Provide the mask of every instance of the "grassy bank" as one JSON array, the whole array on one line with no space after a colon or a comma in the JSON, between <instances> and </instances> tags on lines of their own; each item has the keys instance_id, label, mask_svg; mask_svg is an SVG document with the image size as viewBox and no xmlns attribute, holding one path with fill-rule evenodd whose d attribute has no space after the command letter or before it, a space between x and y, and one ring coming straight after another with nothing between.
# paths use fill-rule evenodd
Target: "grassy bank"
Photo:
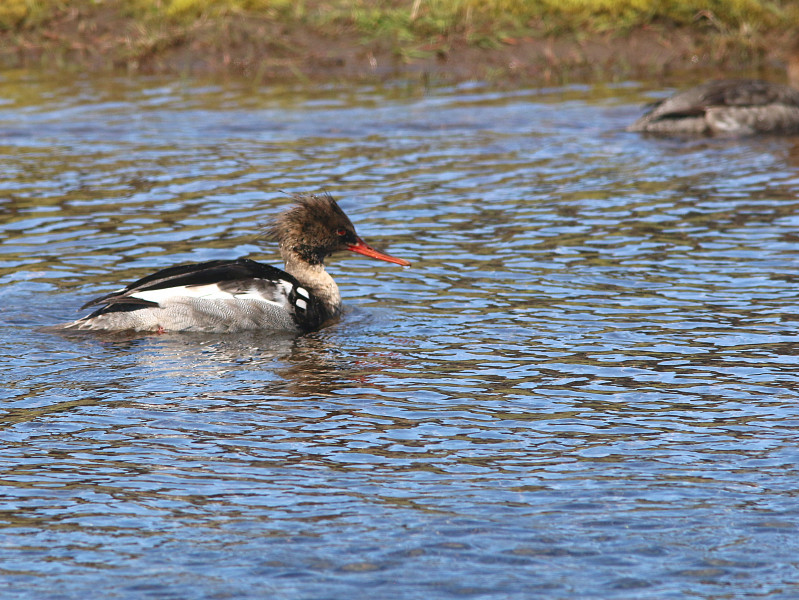
<instances>
[{"instance_id":1,"label":"grassy bank","mask_svg":"<svg viewBox=\"0 0 799 600\"><path fill-rule=\"evenodd\" d=\"M3 0L0 5L0 59L4 65L169 71L224 70L262 77L284 74L307 77L329 73L346 76L384 73L388 64L444 71L446 63L467 76L468 62L478 61L485 72L544 73L593 62L615 62L632 68L643 60L673 62L681 56L718 64L726 62L753 63L777 51L799 21L799 3L788 0L268 0ZM672 57L637 56L648 39L662 52L672 52ZM617 51L595 52L588 47L596 41L617 46ZM525 51L538 57L528 64Z\"/></svg>"}]
</instances>

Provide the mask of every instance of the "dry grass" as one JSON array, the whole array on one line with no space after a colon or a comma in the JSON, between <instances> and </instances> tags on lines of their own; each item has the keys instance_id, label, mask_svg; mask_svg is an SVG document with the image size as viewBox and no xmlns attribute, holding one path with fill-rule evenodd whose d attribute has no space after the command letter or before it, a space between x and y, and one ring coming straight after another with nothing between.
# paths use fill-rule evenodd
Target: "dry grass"
<instances>
[{"instance_id":1,"label":"dry grass","mask_svg":"<svg viewBox=\"0 0 799 600\"><path fill-rule=\"evenodd\" d=\"M133 0L128 2L108 0L3 0L0 4L0 28L38 27L60 11L78 8L86 11L110 5L145 24L155 19L181 24L198 18L223 19L232 15L252 14L317 26L349 26L365 37L389 35L398 40L419 41L435 36L472 34L497 38L509 32L518 33L537 23L546 33L623 31L656 23L666 23L686 26L710 26L721 30L743 32L749 34L775 28L787 28L799 21L799 4L792 0L434 0Z\"/></svg>"},{"instance_id":2,"label":"dry grass","mask_svg":"<svg viewBox=\"0 0 799 600\"><path fill-rule=\"evenodd\" d=\"M786 39L799 23L799 3L794 0L0 0L0 64L74 64L97 68L158 69L180 64L179 70L200 63L235 67L246 73L272 63L315 64L320 73L336 61L352 64L355 47L403 62L469 55L489 49L501 52L511 46L565 38L572 41L573 54L580 54L579 43L597 36L620 38L637 33L656 41L677 32L700 39L704 52L718 62L755 59L772 53L775 39ZM544 49L550 63L599 63L599 58L586 54L564 59L564 54ZM502 71L519 62L518 56L495 66Z\"/></svg>"}]
</instances>

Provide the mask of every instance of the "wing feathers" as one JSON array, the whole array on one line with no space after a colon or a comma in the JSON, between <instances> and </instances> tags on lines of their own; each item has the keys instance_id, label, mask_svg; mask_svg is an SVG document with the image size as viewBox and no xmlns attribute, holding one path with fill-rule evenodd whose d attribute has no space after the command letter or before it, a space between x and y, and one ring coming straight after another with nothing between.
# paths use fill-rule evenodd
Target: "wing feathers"
<instances>
[{"instance_id":1,"label":"wing feathers","mask_svg":"<svg viewBox=\"0 0 799 600\"><path fill-rule=\"evenodd\" d=\"M81 321L90 321L108 313L128 312L132 314L152 309L168 311L185 310L194 311L193 319L203 323L207 320L203 313L204 307L218 311L232 319L229 325L235 329L236 319L241 318L244 323L255 313L265 320L258 327L284 326L286 319L302 331L311 331L333 316L327 308L293 277L280 269L244 258L231 261L219 260L167 268L147 276L129 285L125 288L97 298L85 304L83 308L100 307Z\"/></svg>"},{"instance_id":2,"label":"wing feathers","mask_svg":"<svg viewBox=\"0 0 799 600\"><path fill-rule=\"evenodd\" d=\"M217 286L218 291L223 285L229 285L239 280L263 279L267 280L280 279L284 280L292 278L279 269L247 259L218 260L167 268L142 278L123 289L94 299L86 303L82 309L94 306L121 303L148 305L155 305L166 296L162 295L143 294L143 292L173 288L187 288L191 286ZM294 280L286 283L295 284Z\"/></svg>"}]
</instances>

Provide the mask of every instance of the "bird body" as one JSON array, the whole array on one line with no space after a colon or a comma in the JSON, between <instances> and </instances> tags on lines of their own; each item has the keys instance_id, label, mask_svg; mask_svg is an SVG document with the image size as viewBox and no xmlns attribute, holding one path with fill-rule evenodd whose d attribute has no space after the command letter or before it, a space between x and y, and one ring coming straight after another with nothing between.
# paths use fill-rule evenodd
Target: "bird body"
<instances>
[{"instance_id":1,"label":"bird body","mask_svg":"<svg viewBox=\"0 0 799 600\"><path fill-rule=\"evenodd\" d=\"M690 134L697 135L719 135L736 136L758 134L786 134L799 133L799 91L791 87L759 80L740 79L711 81L678 93L651 106L649 111L628 127L628 131L670 135Z\"/></svg>"},{"instance_id":2,"label":"bird body","mask_svg":"<svg viewBox=\"0 0 799 600\"><path fill-rule=\"evenodd\" d=\"M90 315L64 325L63 329L103 331L181 331L234 332L259 329L297 333L303 333L317 329L341 313L341 298L337 285L324 268L324 258L339 250L347 250L407 267L409 262L382 253L365 244L356 234L353 225L330 195L295 195L295 205L277 217L269 232L279 243L286 271L245 258L234 260L220 260L170 267L149 275L119 290L90 301L81 308L99 307Z\"/></svg>"}]
</instances>

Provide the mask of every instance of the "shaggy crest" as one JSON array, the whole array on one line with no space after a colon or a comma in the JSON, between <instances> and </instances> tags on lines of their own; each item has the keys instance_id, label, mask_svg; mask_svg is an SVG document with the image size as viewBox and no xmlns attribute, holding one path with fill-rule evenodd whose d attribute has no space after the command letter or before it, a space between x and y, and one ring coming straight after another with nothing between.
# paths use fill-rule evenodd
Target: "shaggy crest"
<instances>
[{"instance_id":1,"label":"shaggy crest","mask_svg":"<svg viewBox=\"0 0 799 600\"><path fill-rule=\"evenodd\" d=\"M298 194L293 196L294 205L276 217L274 221L267 229L267 235L278 242L282 251L296 254L310 264L321 264L326 257L339 250L345 250L358 240L354 226L329 193L320 195L312 194Z\"/></svg>"}]
</instances>

